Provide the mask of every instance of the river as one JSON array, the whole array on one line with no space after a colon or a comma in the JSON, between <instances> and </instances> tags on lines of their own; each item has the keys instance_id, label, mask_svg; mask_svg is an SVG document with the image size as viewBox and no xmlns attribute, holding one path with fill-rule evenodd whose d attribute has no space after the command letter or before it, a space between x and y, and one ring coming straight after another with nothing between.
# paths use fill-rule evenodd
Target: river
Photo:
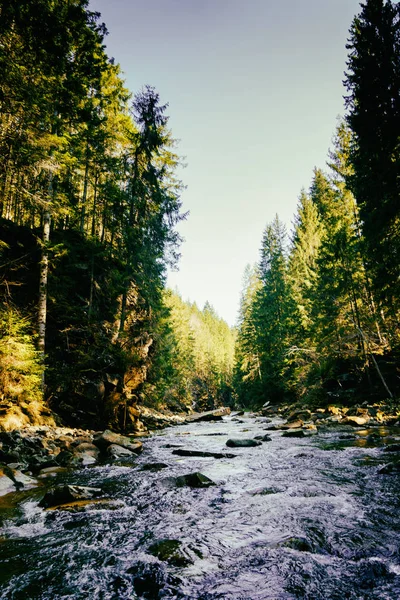
<instances>
[{"instance_id":1,"label":"river","mask_svg":"<svg viewBox=\"0 0 400 600\"><path fill-rule=\"evenodd\" d=\"M267 423L262 418L242 417L239 421L225 416L222 422L193 424L170 428L154 434L144 441L144 451L132 465L97 465L61 474L56 482L102 487L104 496L115 499L113 504L91 504L80 511L44 510L37 505L44 491L34 490L2 525L0 547L0 598L6 600L124 600L140 598L272 600L398 600L400 596L400 521L399 474L379 474L379 469L390 457L380 448L388 436L398 441L400 431L377 430L347 433L337 429L300 439L283 437L280 431L266 432ZM209 477L216 485L206 488L175 487L173 478L197 471ZM272 439L257 447L226 448L227 438L251 438L270 433ZM178 457L172 453L176 447L192 450L233 453L235 458ZM142 470L149 463L164 463L165 469Z\"/></svg>"}]
</instances>

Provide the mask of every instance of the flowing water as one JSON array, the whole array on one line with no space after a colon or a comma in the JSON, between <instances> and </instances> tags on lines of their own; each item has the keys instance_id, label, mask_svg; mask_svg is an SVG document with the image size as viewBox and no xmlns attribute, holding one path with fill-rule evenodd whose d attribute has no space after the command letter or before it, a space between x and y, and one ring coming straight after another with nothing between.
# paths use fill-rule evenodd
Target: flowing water
<instances>
[{"instance_id":1,"label":"flowing water","mask_svg":"<svg viewBox=\"0 0 400 600\"><path fill-rule=\"evenodd\" d=\"M73 599L108 600L145 598L216 599L398 600L400 596L400 523L399 474L378 474L379 467L390 458L379 446L388 432L377 431L372 443L367 431L345 434L338 430L300 439L283 437L279 431L268 432L273 439L257 447L227 449L225 442L230 437L250 438L266 433L264 420L246 417L240 422L227 417L221 423L200 423L170 428L145 440L143 454L131 465L106 465L89 467L71 472L52 482L103 487L104 496L117 500L112 504L92 504L77 512L43 510L37 504L44 491L31 492L3 524L0 545L0 598L6 600L44 600ZM215 482L215 486L198 489L175 486L172 477L199 471ZM232 453L237 457L219 459L175 456L173 452L176 445L186 449ZM160 470L143 470L143 465L163 462L167 467ZM392 430L390 434L394 440L400 433Z\"/></svg>"}]
</instances>

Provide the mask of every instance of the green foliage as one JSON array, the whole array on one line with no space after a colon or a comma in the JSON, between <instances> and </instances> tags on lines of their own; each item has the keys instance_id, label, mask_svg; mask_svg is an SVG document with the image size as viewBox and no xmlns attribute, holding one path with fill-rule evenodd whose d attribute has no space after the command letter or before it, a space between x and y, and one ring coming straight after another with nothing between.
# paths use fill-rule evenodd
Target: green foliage
<instances>
[{"instance_id":1,"label":"green foliage","mask_svg":"<svg viewBox=\"0 0 400 600\"><path fill-rule=\"evenodd\" d=\"M167 289L164 294L165 312L163 318L158 325L158 334L155 338L158 345L158 352L150 374L149 381L145 388L146 396L152 396L158 405L163 405L171 409L178 408L189 408L193 406L198 410L207 410L223 404L231 404L231 385L235 332L219 317L208 302L202 311L194 304L183 301L177 293Z\"/></svg>"},{"instance_id":2,"label":"green foliage","mask_svg":"<svg viewBox=\"0 0 400 600\"><path fill-rule=\"evenodd\" d=\"M47 259L49 264L47 285L42 283L39 302L40 346L44 349L44 333L46 338L47 393L55 405L66 402L100 417L102 409L98 396L86 393L89 386L103 389L102 395L127 394L136 399L158 350L163 321L162 296L167 265L176 263L180 238L175 227L182 218L180 197L182 186L175 173L180 160L175 151L175 143L168 129L167 105L162 104L154 88L147 86L132 98L122 79L119 66L107 57L103 44L106 29L99 19L100 15L89 10L88 0L35 0L4 4L0 9L0 216L6 220L4 236L12 221L17 238L31 247L26 253L32 272L30 283L19 262L6 262L0 274L2 287L23 311L37 302L39 249L25 233L40 237L39 230L51 220L50 241L41 244L43 279L47 279ZM18 289L18 276L32 291ZM9 255L18 252L14 243Z\"/></svg>"},{"instance_id":3,"label":"green foliage","mask_svg":"<svg viewBox=\"0 0 400 600\"><path fill-rule=\"evenodd\" d=\"M387 384L383 382L376 357L380 355L384 375L394 390L399 386L388 365L392 363L392 355L397 346L389 343L395 337L388 332L388 319L384 317L383 305L378 311L371 283L371 273L368 267L368 252L357 202L347 183L355 170L351 160L352 131L341 120L338 125L333 148L329 155L329 174L315 168L309 194L301 193L289 252L286 247L284 230L277 219L265 229L260 262L255 272L248 271L242 299L235 359L235 387L239 403L245 406L259 406L267 400L277 401L292 397L304 400L314 406L323 404L333 398L348 398L357 393L381 397L387 394Z\"/></svg>"},{"instance_id":4,"label":"green foliage","mask_svg":"<svg viewBox=\"0 0 400 600\"><path fill-rule=\"evenodd\" d=\"M266 227L263 236L260 259L256 272L248 271L241 303L239 328L236 355L235 377L239 404L253 406L261 405L267 400L277 401L282 399L288 390L283 374L287 368L286 354L291 344L294 326L294 308L289 286L288 267L285 229L277 216L274 221Z\"/></svg>"},{"instance_id":5,"label":"green foliage","mask_svg":"<svg viewBox=\"0 0 400 600\"><path fill-rule=\"evenodd\" d=\"M0 400L17 404L43 401L41 388L42 384L43 366L35 347L31 323L17 311L14 307L4 304L0 308Z\"/></svg>"},{"instance_id":6,"label":"green foliage","mask_svg":"<svg viewBox=\"0 0 400 600\"><path fill-rule=\"evenodd\" d=\"M353 135L350 150L350 160L353 168L347 177L348 184L357 199L365 237L366 257L376 296L381 300L388 314L398 322L399 295L400 209L400 189L399 184L400 162L399 141L400 99L400 15L397 4L387 0L368 0L361 5L361 13L354 18L350 31L348 66L346 85L349 94L346 100L348 111L347 120Z\"/></svg>"}]
</instances>

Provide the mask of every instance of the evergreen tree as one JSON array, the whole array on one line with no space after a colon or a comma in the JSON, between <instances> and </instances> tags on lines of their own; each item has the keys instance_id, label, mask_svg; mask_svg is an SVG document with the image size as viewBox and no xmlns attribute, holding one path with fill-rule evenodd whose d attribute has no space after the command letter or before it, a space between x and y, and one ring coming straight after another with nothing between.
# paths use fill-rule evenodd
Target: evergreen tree
<instances>
[{"instance_id":1,"label":"evergreen tree","mask_svg":"<svg viewBox=\"0 0 400 600\"><path fill-rule=\"evenodd\" d=\"M361 12L354 19L350 30L348 67L345 83L349 94L346 100L348 112L347 121L353 133L350 159L354 170L348 177L349 184L358 202L368 253L368 261L376 293L382 298L395 318L398 309L400 249L399 221L400 211L400 157L398 139L400 125L400 19L398 7L389 0L368 0L361 4Z\"/></svg>"}]
</instances>

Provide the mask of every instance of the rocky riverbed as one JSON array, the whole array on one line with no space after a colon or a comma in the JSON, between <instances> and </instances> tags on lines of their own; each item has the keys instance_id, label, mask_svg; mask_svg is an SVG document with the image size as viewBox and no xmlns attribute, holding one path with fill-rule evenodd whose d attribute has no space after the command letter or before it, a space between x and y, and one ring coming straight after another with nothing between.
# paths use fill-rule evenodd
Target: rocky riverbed
<instances>
[{"instance_id":1,"label":"rocky riverbed","mask_svg":"<svg viewBox=\"0 0 400 600\"><path fill-rule=\"evenodd\" d=\"M283 412L267 406L261 414L218 414L198 415L145 437L123 436L110 432L92 432L54 428L40 428L0 434L2 467L0 509L2 526L0 546L0 599L90 599L108 600L139 598L313 599L390 600L400 597L400 513L399 486L400 428L395 416L377 407L358 407L346 411L332 406L314 413L288 408Z\"/></svg>"}]
</instances>

